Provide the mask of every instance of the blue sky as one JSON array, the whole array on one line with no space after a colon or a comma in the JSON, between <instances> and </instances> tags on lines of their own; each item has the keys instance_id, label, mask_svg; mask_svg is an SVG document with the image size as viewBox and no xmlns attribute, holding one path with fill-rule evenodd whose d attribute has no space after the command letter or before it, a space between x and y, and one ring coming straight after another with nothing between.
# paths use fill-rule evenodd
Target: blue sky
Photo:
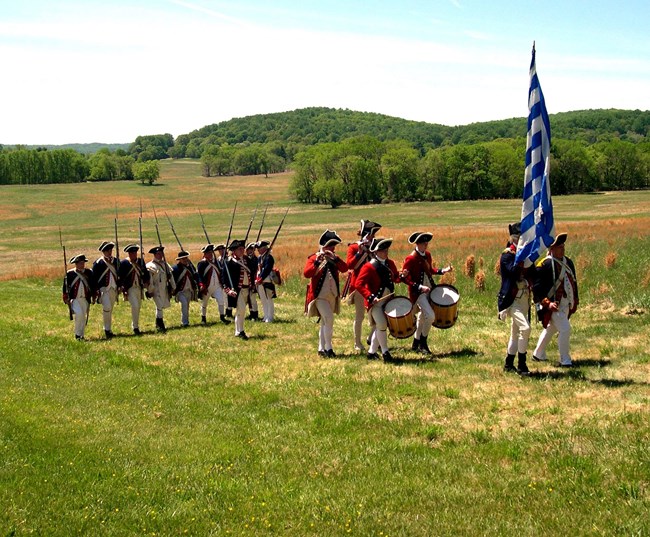
<instances>
[{"instance_id":1,"label":"blue sky","mask_svg":"<svg viewBox=\"0 0 650 537\"><path fill-rule=\"evenodd\" d=\"M536 40L538 73L550 113L591 108L650 109L650 1L561 1L459 0L341 1L169 0L21 0L0 0L0 56L2 60L0 144L55 144L79 142L131 142L137 135L169 132L175 136L234 117L320 106L375 112L409 119L452 125L527 116L528 69L532 44Z\"/></svg>"}]
</instances>

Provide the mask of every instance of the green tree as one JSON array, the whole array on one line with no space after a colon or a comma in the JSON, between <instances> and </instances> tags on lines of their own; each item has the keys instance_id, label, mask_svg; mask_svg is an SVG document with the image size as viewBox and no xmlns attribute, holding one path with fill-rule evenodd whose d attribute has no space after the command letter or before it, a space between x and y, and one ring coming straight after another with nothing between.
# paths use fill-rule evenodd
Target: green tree
<instances>
[{"instance_id":1,"label":"green tree","mask_svg":"<svg viewBox=\"0 0 650 537\"><path fill-rule=\"evenodd\" d=\"M160 173L160 166L158 161L136 162L133 166L133 172L134 178L143 184L147 183L151 185L158 180Z\"/></svg>"}]
</instances>

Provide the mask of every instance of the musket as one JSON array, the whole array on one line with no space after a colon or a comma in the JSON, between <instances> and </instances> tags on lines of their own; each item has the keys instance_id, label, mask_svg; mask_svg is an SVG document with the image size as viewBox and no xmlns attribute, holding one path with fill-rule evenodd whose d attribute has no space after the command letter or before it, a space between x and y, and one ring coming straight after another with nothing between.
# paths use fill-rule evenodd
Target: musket
<instances>
[{"instance_id":1,"label":"musket","mask_svg":"<svg viewBox=\"0 0 650 537\"><path fill-rule=\"evenodd\" d=\"M119 269L120 263L119 252L118 229L118 216L117 205L115 202L114 233L115 231L115 250L116 254L115 256L117 261L118 275L119 273ZM115 285L118 285L118 291L116 294L116 303L119 302L119 285L117 281Z\"/></svg>"},{"instance_id":2,"label":"musket","mask_svg":"<svg viewBox=\"0 0 650 537\"><path fill-rule=\"evenodd\" d=\"M248 229L245 237L244 240L245 245L246 245L249 235L253 222L257 213L258 207L257 205L249 223Z\"/></svg>"},{"instance_id":3,"label":"musket","mask_svg":"<svg viewBox=\"0 0 650 537\"><path fill-rule=\"evenodd\" d=\"M67 260L66 249L62 241L62 233L59 225L59 229L60 243L63 251L64 267L64 287L65 293L68 298L68 302L69 320L73 320L73 314L71 301L70 297L68 281L67 274Z\"/></svg>"},{"instance_id":4,"label":"musket","mask_svg":"<svg viewBox=\"0 0 650 537\"><path fill-rule=\"evenodd\" d=\"M138 221L139 227L140 254L141 264L145 271L147 270L144 260L144 250L142 230L142 203L140 198L140 213ZM141 285L141 299L145 298L144 297L144 290Z\"/></svg>"},{"instance_id":5,"label":"musket","mask_svg":"<svg viewBox=\"0 0 650 537\"><path fill-rule=\"evenodd\" d=\"M206 228L203 216L200 209L199 208L199 212L201 219L201 223L204 234L209 245L211 242L207 231Z\"/></svg>"},{"instance_id":6,"label":"musket","mask_svg":"<svg viewBox=\"0 0 650 537\"><path fill-rule=\"evenodd\" d=\"M261 224L258 233L257 237L256 242L259 242L265 219L269 204L267 202L262 218Z\"/></svg>"},{"instance_id":7,"label":"musket","mask_svg":"<svg viewBox=\"0 0 650 537\"><path fill-rule=\"evenodd\" d=\"M167 279L167 288L169 296L173 295L172 294L172 288L170 279L171 277L169 270L169 266L166 260L166 256L163 248L162 253L162 259L164 263L164 266ZM152 203L152 205L155 221L155 227L158 240L160 248L162 247L162 243L160 234L159 229L159 224L155 210Z\"/></svg>"},{"instance_id":8,"label":"musket","mask_svg":"<svg viewBox=\"0 0 650 537\"><path fill-rule=\"evenodd\" d=\"M185 251L185 250L176 232L173 224L170 218L165 211L165 215L169 223L174 236L181 251ZM189 260L189 265L192 269L196 273L196 269L191 260Z\"/></svg>"},{"instance_id":9,"label":"musket","mask_svg":"<svg viewBox=\"0 0 650 537\"><path fill-rule=\"evenodd\" d=\"M237 206L237 200L233 209L228 236L226 241L225 246L224 258L222 259L224 268L230 285L230 289L233 289L232 279L228 268L227 261L227 253L230 242L234 220L235 215Z\"/></svg>"},{"instance_id":10,"label":"musket","mask_svg":"<svg viewBox=\"0 0 650 537\"><path fill-rule=\"evenodd\" d=\"M268 249L271 250L278 236L286 217L289 210L289 208L287 208L283 217L276 232L274 237L269 246Z\"/></svg>"}]
</instances>

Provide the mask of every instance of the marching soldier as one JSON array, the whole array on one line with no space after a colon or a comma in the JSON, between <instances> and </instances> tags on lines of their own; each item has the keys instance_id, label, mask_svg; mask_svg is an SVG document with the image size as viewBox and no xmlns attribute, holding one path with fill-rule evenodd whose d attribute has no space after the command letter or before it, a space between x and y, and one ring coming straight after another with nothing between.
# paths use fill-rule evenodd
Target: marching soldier
<instances>
[{"instance_id":1,"label":"marching soldier","mask_svg":"<svg viewBox=\"0 0 650 537\"><path fill-rule=\"evenodd\" d=\"M85 264L88 260L83 253L70 258L69 263L75 265L75 269L67 270L63 287L63 302L69 305L72 313L74 314L74 329L75 339L83 342L90 304L95 296L93 272L89 269L85 268Z\"/></svg>"},{"instance_id":2,"label":"marching soldier","mask_svg":"<svg viewBox=\"0 0 650 537\"><path fill-rule=\"evenodd\" d=\"M156 330L164 333L166 329L164 322L164 309L171 307L171 297L175 290L175 282L172 273L172 268L166 261L164 257L164 245L152 247L148 252L155 257L145 265L150 274L150 280L148 292L148 297L152 297L156 305Z\"/></svg>"},{"instance_id":3,"label":"marching soldier","mask_svg":"<svg viewBox=\"0 0 650 537\"><path fill-rule=\"evenodd\" d=\"M233 318L232 312L232 308L230 306L230 302L227 298L225 291L225 286L226 280L223 280L223 275L225 272L225 265L228 259L228 256L226 250L226 246L223 244L218 244L214 247L215 255L215 263L218 269L221 279L222 286L224 290L225 317Z\"/></svg>"},{"instance_id":4,"label":"marching soldier","mask_svg":"<svg viewBox=\"0 0 650 537\"><path fill-rule=\"evenodd\" d=\"M332 346L334 315L340 312L339 274L348 270L348 266L335 252L335 246L341 243L341 239L335 231L327 230L319 238L320 250L308 257L303 273L304 277L309 278L310 282L307 289L305 312L308 317L320 317L318 355L325 357L332 357L336 356Z\"/></svg>"},{"instance_id":5,"label":"marching soldier","mask_svg":"<svg viewBox=\"0 0 650 537\"><path fill-rule=\"evenodd\" d=\"M257 276L255 280L256 288L262 302L263 314L263 322L270 323L274 321L274 303L273 299L276 298L276 291L275 286L271 278L274 267L274 259L269 248L271 242L264 240L260 240L256 245L259 254L258 259L258 267Z\"/></svg>"},{"instance_id":6,"label":"marching soldier","mask_svg":"<svg viewBox=\"0 0 650 537\"><path fill-rule=\"evenodd\" d=\"M371 325L376 326L374 331L367 354L367 359L378 359L377 350L381 349L383 360L389 362L394 360L388 349L387 330L387 320L383 310L381 299L385 296L394 292L396 283L400 282L400 276L394 262L388 258L389 249L393 242L393 238L374 238L369 250L375 255L372 260L364 264L356 281L356 290L364 297L366 308L369 312Z\"/></svg>"},{"instance_id":7,"label":"marching soldier","mask_svg":"<svg viewBox=\"0 0 650 537\"><path fill-rule=\"evenodd\" d=\"M116 258L112 256L115 245L113 242L103 241L98 249L103 254L93 264L92 268L94 283L94 287L99 295L97 302L102 305L103 315L103 325L106 338L110 339L115 336L112 330L112 314L114 306L117 300L118 286L118 263Z\"/></svg>"},{"instance_id":8,"label":"marching soldier","mask_svg":"<svg viewBox=\"0 0 650 537\"><path fill-rule=\"evenodd\" d=\"M409 237L408 242L414 245L414 249L406 258L402 268L402 280L408 285L410 302L420 310L417 316L416 330L411 350L427 355L431 354L427 341L429 332L435 319L435 314L429 300L429 293L436 285L433 279L433 275L442 275L454 269L450 266L440 269L433 267L431 254L428 250L428 246L433 236L430 232L414 232Z\"/></svg>"},{"instance_id":9,"label":"marching soldier","mask_svg":"<svg viewBox=\"0 0 650 537\"><path fill-rule=\"evenodd\" d=\"M344 297L355 306L355 317L353 327L355 342L354 349L359 352L366 352L362 342L362 327L366 312L363 296L356 291L356 281L363 265L372 258L369 250L370 246L376 234L381 228L381 224L367 220L361 220L361 225L360 230L356 233L360 236L360 240L349 245L347 252L346 262L349 268L348 280L346 282L346 292ZM373 327L369 336L368 341L372 338L372 333Z\"/></svg>"},{"instance_id":10,"label":"marching soldier","mask_svg":"<svg viewBox=\"0 0 650 537\"><path fill-rule=\"evenodd\" d=\"M246 247L244 258L244 260L251 273L251 279L256 282L258 270L258 258L255 254L256 242L251 242ZM259 320L259 315L257 299L256 297L257 293L256 287L252 286L250 290L248 303L249 309L249 315L248 319L253 320Z\"/></svg>"},{"instance_id":11,"label":"marching soldier","mask_svg":"<svg viewBox=\"0 0 650 537\"><path fill-rule=\"evenodd\" d=\"M504 322L509 315L511 319L511 334L508 342L504 368L505 372L515 372L521 375L529 375L529 370L526 363L527 348L531 331L530 320L530 284L527 278L528 271L524 268L524 262L514 263L520 234L520 222L508 225L509 239L506 247L500 256L499 267L501 279L501 285L498 297L498 318ZM514 364L515 354L517 354L518 362L517 368Z\"/></svg>"},{"instance_id":12,"label":"marching soldier","mask_svg":"<svg viewBox=\"0 0 650 537\"><path fill-rule=\"evenodd\" d=\"M175 300L181 304L181 327L189 327L189 318L190 302L197 299L197 277L193 266L190 260L190 256L189 252L181 250L176 258L176 263L172 268L172 273L175 284Z\"/></svg>"},{"instance_id":13,"label":"marching soldier","mask_svg":"<svg viewBox=\"0 0 650 537\"><path fill-rule=\"evenodd\" d=\"M203 258L197 263L197 279L199 286L199 294L201 301L201 320L202 324L207 324L207 309L210 298L214 298L217 303L220 319L225 324L230 324L230 322L225 316L225 294L220 277L220 270L215 259L214 252L215 248L213 244L208 244L202 248Z\"/></svg>"},{"instance_id":14,"label":"marching soldier","mask_svg":"<svg viewBox=\"0 0 650 537\"><path fill-rule=\"evenodd\" d=\"M135 244L129 244L122 249L129 256L120 262L118 277L119 286L124 295L125 301L128 301L131 307L132 323L132 327L134 335L142 335L139 326L139 321L141 306L144 296L144 290L149 287L150 275L142 258L138 258L139 245Z\"/></svg>"},{"instance_id":15,"label":"marching soldier","mask_svg":"<svg viewBox=\"0 0 650 537\"><path fill-rule=\"evenodd\" d=\"M243 240L233 240L229 247L231 255L226 262L222 274L222 280L224 283L224 289L229 297L228 301L231 308L235 308L235 336L245 340L249 339L248 335L245 333L244 326L247 299L250 291L250 286L254 284L249 270L243 259L245 250L245 245Z\"/></svg>"},{"instance_id":16,"label":"marching soldier","mask_svg":"<svg viewBox=\"0 0 650 537\"><path fill-rule=\"evenodd\" d=\"M565 256L565 244L567 237L567 233L560 233L549 247L547 256L536 270L535 281L533 288L534 300L543 317L542 322L544 329L540 335L537 345L533 353L533 359L537 361L547 361L546 347L555 333L558 333L558 346L560 354L559 367L569 367L573 365L570 353L570 338L571 328L569 318L577 309L579 302L577 281L575 267L571 259Z\"/></svg>"}]
</instances>

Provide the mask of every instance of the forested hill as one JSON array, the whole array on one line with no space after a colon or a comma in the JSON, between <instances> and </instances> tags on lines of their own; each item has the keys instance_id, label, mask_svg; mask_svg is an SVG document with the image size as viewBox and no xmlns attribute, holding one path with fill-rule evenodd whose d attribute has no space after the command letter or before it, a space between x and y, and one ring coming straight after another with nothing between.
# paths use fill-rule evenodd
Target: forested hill
<instances>
[{"instance_id":1,"label":"forested hill","mask_svg":"<svg viewBox=\"0 0 650 537\"><path fill-rule=\"evenodd\" d=\"M112 152L119 150L128 151L131 143L115 143L111 144L103 143L69 143L71 144L53 145L31 145L7 146L7 149L18 148L32 150L71 149L79 153L86 155L94 154L95 153L102 149L106 149Z\"/></svg>"},{"instance_id":2,"label":"forested hill","mask_svg":"<svg viewBox=\"0 0 650 537\"><path fill-rule=\"evenodd\" d=\"M177 148L198 145L203 142L221 144L281 142L305 145L337 141L360 135L369 135L380 140L405 139L420 149L450 144L472 144L502 138L518 138L526 135L526 118L516 118L451 127L443 125L407 120L380 114L328 108L306 108L288 112L274 113L237 118L203 127L188 134L180 135L176 140ZM583 141L590 144L615 138L635 142L644 140L650 129L650 111L608 110L598 109L551 114L552 136L558 138Z\"/></svg>"}]
</instances>

